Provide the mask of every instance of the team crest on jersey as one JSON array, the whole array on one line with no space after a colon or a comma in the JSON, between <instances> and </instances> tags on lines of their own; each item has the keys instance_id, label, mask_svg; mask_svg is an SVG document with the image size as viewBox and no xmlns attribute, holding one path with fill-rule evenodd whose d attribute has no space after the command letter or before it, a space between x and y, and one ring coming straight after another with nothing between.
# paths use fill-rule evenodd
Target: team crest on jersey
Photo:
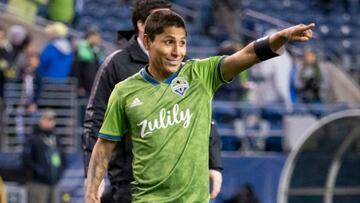
<instances>
[{"instance_id":1,"label":"team crest on jersey","mask_svg":"<svg viewBox=\"0 0 360 203\"><path fill-rule=\"evenodd\" d=\"M185 97L184 96L186 92L189 88L189 84L188 83L185 79L181 77L176 77L178 78L173 79L171 83L171 87L173 92L181 96L181 97Z\"/></svg>"}]
</instances>

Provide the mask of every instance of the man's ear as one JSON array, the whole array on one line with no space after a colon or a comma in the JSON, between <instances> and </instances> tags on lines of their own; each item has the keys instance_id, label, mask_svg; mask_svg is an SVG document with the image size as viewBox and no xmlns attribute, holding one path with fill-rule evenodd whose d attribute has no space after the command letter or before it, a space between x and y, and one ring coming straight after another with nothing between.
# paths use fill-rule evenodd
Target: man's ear
<instances>
[{"instance_id":1,"label":"man's ear","mask_svg":"<svg viewBox=\"0 0 360 203\"><path fill-rule=\"evenodd\" d=\"M144 44L144 46L148 51L151 43L151 40L147 34L144 34L143 42Z\"/></svg>"},{"instance_id":2,"label":"man's ear","mask_svg":"<svg viewBox=\"0 0 360 203\"><path fill-rule=\"evenodd\" d=\"M140 33L144 33L144 31L145 27L144 22L143 22L140 20L137 21L137 26L138 30Z\"/></svg>"}]
</instances>

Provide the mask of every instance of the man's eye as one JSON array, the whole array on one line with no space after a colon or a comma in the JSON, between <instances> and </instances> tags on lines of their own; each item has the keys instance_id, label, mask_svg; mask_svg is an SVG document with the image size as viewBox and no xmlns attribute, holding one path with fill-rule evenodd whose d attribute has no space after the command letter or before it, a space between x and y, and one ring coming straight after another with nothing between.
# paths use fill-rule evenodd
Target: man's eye
<instances>
[{"instance_id":1,"label":"man's eye","mask_svg":"<svg viewBox=\"0 0 360 203\"><path fill-rule=\"evenodd\" d=\"M183 46L187 43L184 41L181 41L179 44L181 45L179 46Z\"/></svg>"},{"instance_id":2,"label":"man's eye","mask_svg":"<svg viewBox=\"0 0 360 203\"><path fill-rule=\"evenodd\" d=\"M166 40L165 43L167 45L169 45L173 42L170 40Z\"/></svg>"}]
</instances>

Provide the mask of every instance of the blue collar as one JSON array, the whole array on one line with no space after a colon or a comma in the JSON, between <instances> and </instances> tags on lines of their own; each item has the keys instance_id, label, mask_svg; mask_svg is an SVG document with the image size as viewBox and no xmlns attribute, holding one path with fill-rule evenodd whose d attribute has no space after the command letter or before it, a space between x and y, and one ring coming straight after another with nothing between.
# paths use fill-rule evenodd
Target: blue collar
<instances>
[{"instance_id":1,"label":"blue collar","mask_svg":"<svg viewBox=\"0 0 360 203\"><path fill-rule=\"evenodd\" d=\"M154 85L158 85L162 82L160 82L151 76L147 69L148 69L148 66L145 66L145 67L141 69L140 73L145 81L149 82ZM174 73L164 81L164 83L169 84L171 84L172 80L176 78L181 68L181 66L178 71Z\"/></svg>"}]
</instances>

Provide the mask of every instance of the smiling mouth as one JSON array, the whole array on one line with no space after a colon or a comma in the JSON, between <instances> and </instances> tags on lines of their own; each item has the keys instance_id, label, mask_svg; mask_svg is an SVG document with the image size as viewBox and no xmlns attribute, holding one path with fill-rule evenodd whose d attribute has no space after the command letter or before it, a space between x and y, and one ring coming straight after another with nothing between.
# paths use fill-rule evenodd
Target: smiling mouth
<instances>
[{"instance_id":1,"label":"smiling mouth","mask_svg":"<svg viewBox=\"0 0 360 203\"><path fill-rule=\"evenodd\" d=\"M169 60L168 58L168 62L173 65L178 65L179 64L179 60Z\"/></svg>"}]
</instances>

